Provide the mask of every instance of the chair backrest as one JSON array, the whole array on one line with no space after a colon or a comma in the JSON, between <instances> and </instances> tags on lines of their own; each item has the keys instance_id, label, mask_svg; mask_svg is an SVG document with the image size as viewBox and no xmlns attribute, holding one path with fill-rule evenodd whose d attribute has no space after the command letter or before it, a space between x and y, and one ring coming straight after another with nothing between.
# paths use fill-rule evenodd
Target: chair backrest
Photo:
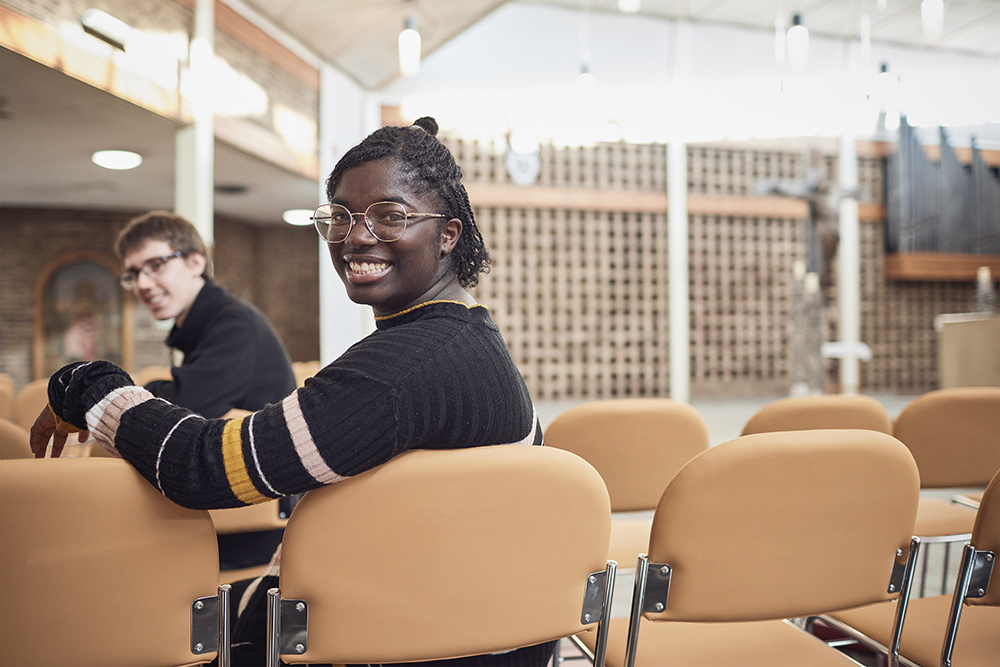
<instances>
[{"instance_id":1,"label":"chair backrest","mask_svg":"<svg viewBox=\"0 0 1000 667\"><path fill-rule=\"evenodd\" d=\"M243 507L209 510L217 534L229 534L262 531L284 528L287 523L287 518L282 517L279 499Z\"/></svg>"},{"instance_id":2,"label":"chair backrest","mask_svg":"<svg viewBox=\"0 0 1000 667\"><path fill-rule=\"evenodd\" d=\"M28 431L14 423L5 419L0 419L0 459L28 459L33 457L30 447L30 435Z\"/></svg>"},{"instance_id":3,"label":"chair backrest","mask_svg":"<svg viewBox=\"0 0 1000 667\"><path fill-rule=\"evenodd\" d=\"M544 431L545 445L573 452L587 461L598 470L607 485L613 511L651 510L656 506L666 481L690 459L708 448L709 440L706 424L696 409L687 404L663 398L591 400L572 407L558 415Z\"/></svg>"},{"instance_id":4,"label":"chair backrest","mask_svg":"<svg viewBox=\"0 0 1000 667\"><path fill-rule=\"evenodd\" d=\"M13 398L16 392L16 386L12 376L6 373L0 372L0 419L10 419L12 411Z\"/></svg>"},{"instance_id":5,"label":"chair backrest","mask_svg":"<svg viewBox=\"0 0 1000 667\"><path fill-rule=\"evenodd\" d=\"M978 551L991 551L994 555L994 560L1000 553L1000 469L991 480L981 501L970 542ZM984 597L967 599L968 604L1000 605L1000 568L994 564L992 576Z\"/></svg>"},{"instance_id":6,"label":"chair backrest","mask_svg":"<svg viewBox=\"0 0 1000 667\"><path fill-rule=\"evenodd\" d=\"M172 370L170 366L162 365L149 365L131 374L134 383L138 386L143 386L155 380L164 380L169 381L173 380Z\"/></svg>"},{"instance_id":7,"label":"chair backrest","mask_svg":"<svg viewBox=\"0 0 1000 667\"><path fill-rule=\"evenodd\" d=\"M691 460L667 485L654 516L648 553L649 563L670 565L669 596L663 611L644 614L652 620L707 621L746 621L807 616L893 598L887 590L899 549L908 554L919 498L919 476L909 451L891 436L871 430L836 429L761 433L742 437L718 445Z\"/></svg>"},{"instance_id":8,"label":"chair backrest","mask_svg":"<svg viewBox=\"0 0 1000 667\"><path fill-rule=\"evenodd\" d=\"M985 486L993 473L1000 468L1000 387L957 387L931 391L915 399L902 410L894 422L893 435L911 450L920 471L921 483L924 488L934 488L972 486Z\"/></svg>"},{"instance_id":9,"label":"chair backrest","mask_svg":"<svg viewBox=\"0 0 1000 667\"><path fill-rule=\"evenodd\" d=\"M303 387L306 379L310 378L322 369L322 364L318 359L311 361L291 362L292 369L298 387Z\"/></svg>"},{"instance_id":10,"label":"chair backrest","mask_svg":"<svg viewBox=\"0 0 1000 667\"><path fill-rule=\"evenodd\" d=\"M0 664L24 666L151 666L204 664L216 657L215 650L193 653L191 632L193 602L216 595L219 580L217 540L208 512L185 509L163 497L125 461L107 458L0 461L0 589L4 598L0 610Z\"/></svg>"},{"instance_id":11,"label":"chair backrest","mask_svg":"<svg viewBox=\"0 0 1000 667\"><path fill-rule=\"evenodd\" d=\"M819 395L785 397L772 402L759 409L745 424L741 435L769 432L821 429L866 429L892 434L892 420L884 406L873 397L862 395L827 394Z\"/></svg>"},{"instance_id":12,"label":"chair backrest","mask_svg":"<svg viewBox=\"0 0 1000 667\"><path fill-rule=\"evenodd\" d=\"M48 378L31 381L20 388L15 395L11 410L11 419L21 427L29 430L48 401L47 391Z\"/></svg>"},{"instance_id":13,"label":"chair backrest","mask_svg":"<svg viewBox=\"0 0 1000 667\"><path fill-rule=\"evenodd\" d=\"M606 572L611 516L607 491L598 473L580 457L554 448L511 445L453 450L420 450L403 453L385 464L337 484L308 492L295 508L286 528L281 555L280 596L308 602L308 648L301 654L280 656L287 663L370 663L412 661L482 654L545 642L595 628L582 618L589 577L601 580Z\"/></svg>"}]
</instances>

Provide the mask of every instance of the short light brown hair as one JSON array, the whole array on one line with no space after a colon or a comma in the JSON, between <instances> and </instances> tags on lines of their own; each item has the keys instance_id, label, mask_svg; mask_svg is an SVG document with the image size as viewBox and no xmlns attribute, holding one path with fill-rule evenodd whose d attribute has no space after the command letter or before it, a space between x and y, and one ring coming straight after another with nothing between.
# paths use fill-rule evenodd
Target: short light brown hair
<instances>
[{"instance_id":1,"label":"short light brown hair","mask_svg":"<svg viewBox=\"0 0 1000 667\"><path fill-rule=\"evenodd\" d=\"M151 240L159 240L167 242L172 250L181 252L186 256L195 253L203 255L206 259L206 267L202 277L210 277L212 272L211 258L200 235L194 225L183 217L167 211L157 210L132 219L118 235L115 245L116 254L123 262L125 256Z\"/></svg>"}]
</instances>

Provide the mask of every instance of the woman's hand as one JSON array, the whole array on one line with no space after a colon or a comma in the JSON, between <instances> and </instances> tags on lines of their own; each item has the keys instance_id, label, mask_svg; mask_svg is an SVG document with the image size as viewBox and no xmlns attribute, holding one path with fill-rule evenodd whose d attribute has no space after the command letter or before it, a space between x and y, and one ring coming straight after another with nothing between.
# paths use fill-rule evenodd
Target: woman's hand
<instances>
[{"instance_id":1,"label":"woman's hand","mask_svg":"<svg viewBox=\"0 0 1000 667\"><path fill-rule=\"evenodd\" d=\"M44 458L50 438L53 443L52 458L57 458L61 456L69 433L78 431L78 442L83 443L89 438L89 431L76 429L64 422L58 421L47 404L38 416L31 429L30 436L30 446L35 458ZM69 432L66 427L73 428Z\"/></svg>"}]
</instances>

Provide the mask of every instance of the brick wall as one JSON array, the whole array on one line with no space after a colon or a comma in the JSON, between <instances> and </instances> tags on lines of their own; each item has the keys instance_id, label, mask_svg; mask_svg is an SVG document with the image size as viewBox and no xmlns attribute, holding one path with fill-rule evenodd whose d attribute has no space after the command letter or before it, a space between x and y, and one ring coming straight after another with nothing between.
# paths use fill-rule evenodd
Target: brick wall
<instances>
[{"instance_id":1,"label":"brick wall","mask_svg":"<svg viewBox=\"0 0 1000 667\"><path fill-rule=\"evenodd\" d=\"M103 255L117 264L112 245L118 232L130 218L142 212L2 208L0 212L0 371L12 374L19 387L33 378L32 364L36 285L47 268L61 256L85 250ZM276 328L294 361L316 360L319 355L318 304L318 254L315 234L311 228L259 227L232 220L216 219L215 277L218 282L262 310ZM169 363L167 348L162 344L167 332L149 314L144 307L136 303L134 309L134 367Z\"/></svg>"}]
</instances>

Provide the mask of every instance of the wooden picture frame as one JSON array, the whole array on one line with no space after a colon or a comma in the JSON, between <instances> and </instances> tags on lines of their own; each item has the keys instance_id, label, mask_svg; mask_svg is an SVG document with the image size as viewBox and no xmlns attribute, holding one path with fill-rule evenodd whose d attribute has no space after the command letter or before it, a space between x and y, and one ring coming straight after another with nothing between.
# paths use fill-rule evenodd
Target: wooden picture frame
<instances>
[{"instance_id":1,"label":"wooden picture frame","mask_svg":"<svg viewBox=\"0 0 1000 667\"><path fill-rule=\"evenodd\" d=\"M133 363L133 300L118 284L119 263L109 256L87 251L78 251L62 255L49 265L36 283L33 352L33 372L36 379L47 377L70 361L102 359L110 361L129 370Z\"/></svg>"}]
</instances>

